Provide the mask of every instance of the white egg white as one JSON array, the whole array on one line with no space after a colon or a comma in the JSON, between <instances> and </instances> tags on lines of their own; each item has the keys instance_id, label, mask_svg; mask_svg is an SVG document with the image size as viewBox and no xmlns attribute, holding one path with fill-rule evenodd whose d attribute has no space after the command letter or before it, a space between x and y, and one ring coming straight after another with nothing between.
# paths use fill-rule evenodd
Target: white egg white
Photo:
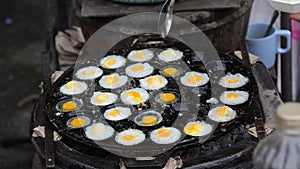
<instances>
[{"instance_id":1,"label":"white egg white","mask_svg":"<svg viewBox=\"0 0 300 169\"><path fill-rule=\"evenodd\" d=\"M181 132L177 129L173 127L163 127L152 131L150 134L150 139L157 144L170 144L174 143L179 140L181 136ZM159 137L157 136L159 131L166 129L170 131L171 133L169 137Z\"/></svg>"},{"instance_id":2,"label":"white egg white","mask_svg":"<svg viewBox=\"0 0 300 169\"><path fill-rule=\"evenodd\" d=\"M155 76L150 76L143 79L139 80L140 84L141 87L148 90L156 90L160 89L164 87L168 84L168 80L164 77L160 75L153 75ZM149 84L148 81L151 78L157 78L162 79L162 82L157 84Z\"/></svg>"},{"instance_id":3,"label":"white egg white","mask_svg":"<svg viewBox=\"0 0 300 169\"><path fill-rule=\"evenodd\" d=\"M105 111L104 114L104 118L111 121L117 121L122 120L127 118L132 114L130 108L126 107L122 107L118 106L113 108L112 108ZM120 111L120 114L117 116L112 116L109 114L113 111L117 111L115 110Z\"/></svg>"},{"instance_id":4,"label":"white egg white","mask_svg":"<svg viewBox=\"0 0 300 169\"><path fill-rule=\"evenodd\" d=\"M82 93L86 90L87 90L88 86L85 82L83 82L72 80L60 87L60 92L67 95L74 95ZM72 89L68 88L71 86L72 86Z\"/></svg>"},{"instance_id":5,"label":"white egg white","mask_svg":"<svg viewBox=\"0 0 300 169\"><path fill-rule=\"evenodd\" d=\"M103 74L103 71L99 68L95 66L89 66L87 67L81 68L77 71L75 75L78 79L85 80L90 80L95 79L99 77ZM93 72L90 74L86 72L88 72Z\"/></svg>"},{"instance_id":6,"label":"white egg white","mask_svg":"<svg viewBox=\"0 0 300 169\"><path fill-rule=\"evenodd\" d=\"M149 94L145 89L139 88L134 88L132 89L123 91L120 96L123 103L131 105L137 105L141 103L146 102L149 98ZM128 92L136 92L140 94L141 98L142 99L138 102L135 102L134 99L134 97L130 95L128 95Z\"/></svg>"},{"instance_id":7,"label":"white egg white","mask_svg":"<svg viewBox=\"0 0 300 169\"><path fill-rule=\"evenodd\" d=\"M158 54L158 58L163 61L168 62L169 62L180 60L183 56L183 52L181 52L181 51L170 48L167 49Z\"/></svg>"},{"instance_id":8,"label":"white egg white","mask_svg":"<svg viewBox=\"0 0 300 169\"><path fill-rule=\"evenodd\" d=\"M209 123L208 125L206 122L195 121L197 122L190 122L186 124L184 128L184 132L188 135L195 136L203 136L207 135L212 132L212 127ZM192 135L190 134L186 131L189 126L193 125L195 124L199 124L204 128L198 133L196 133Z\"/></svg>"},{"instance_id":9,"label":"white egg white","mask_svg":"<svg viewBox=\"0 0 300 169\"><path fill-rule=\"evenodd\" d=\"M148 63L138 63L131 65L127 67L126 67L125 71L127 75L131 77L140 78L150 75L154 70L154 68ZM144 69L140 71L135 72L132 70L134 67L138 67L136 66L140 66L144 67Z\"/></svg>"},{"instance_id":10,"label":"white egg white","mask_svg":"<svg viewBox=\"0 0 300 169\"><path fill-rule=\"evenodd\" d=\"M152 59L154 55L152 51L148 49L144 49L140 50L134 50L129 53L127 57L130 60L134 62L143 62L148 61ZM139 53L141 53L141 52L146 54L145 56L141 57L140 57L135 56Z\"/></svg>"},{"instance_id":11,"label":"white egg white","mask_svg":"<svg viewBox=\"0 0 300 169\"><path fill-rule=\"evenodd\" d=\"M115 73L112 74L104 76L103 75L99 81L99 85L103 87L103 88L110 89L115 89L121 87L127 83L128 79L128 77L126 76L120 76L119 74ZM106 80L108 80L106 79L110 77L114 77L118 79L118 82L117 82L113 84L108 84Z\"/></svg>"},{"instance_id":12,"label":"white egg white","mask_svg":"<svg viewBox=\"0 0 300 169\"><path fill-rule=\"evenodd\" d=\"M114 132L114 129L111 127L107 125L105 125L101 123L95 123L89 126L85 129L85 133L86 137L92 140L96 140L98 141L107 139L113 136Z\"/></svg>"},{"instance_id":13,"label":"white egg white","mask_svg":"<svg viewBox=\"0 0 300 169\"><path fill-rule=\"evenodd\" d=\"M249 79L248 78L244 76L239 73L235 74L228 73L227 75L221 78L220 77L219 84L222 86L226 88L238 88L243 86L249 82ZM232 83L228 82L232 79L238 79L240 80L234 83Z\"/></svg>"},{"instance_id":14,"label":"white egg white","mask_svg":"<svg viewBox=\"0 0 300 169\"><path fill-rule=\"evenodd\" d=\"M211 98L207 100L206 99L206 103L213 104L218 104L219 102L219 100L215 98Z\"/></svg>"},{"instance_id":15,"label":"white egg white","mask_svg":"<svg viewBox=\"0 0 300 169\"><path fill-rule=\"evenodd\" d=\"M205 73L201 73L192 71L190 72L185 73L185 75L184 76L180 78L181 83L185 86L191 87L195 87L202 86L208 83L209 82L209 78L207 74ZM191 83L190 84L189 79L193 77L194 76L199 76L203 79L200 81L195 83Z\"/></svg>"},{"instance_id":16,"label":"white egg white","mask_svg":"<svg viewBox=\"0 0 300 169\"><path fill-rule=\"evenodd\" d=\"M125 65L126 61L127 60L123 57L118 55L110 55L108 56L107 56L103 58L100 60L100 64L103 68L110 69L116 69ZM110 60L115 60L116 62L116 63L110 66L105 65L106 62Z\"/></svg>"},{"instance_id":17,"label":"white egg white","mask_svg":"<svg viewBox=\"0 0 300 169\"><path fill-rule=\"evenodd\" d=\"M91 101L92 104L98 106L105 106L113 103L117 100L118 96L115 94L108 92L94 92L94 93L90 101ZM98 102L96 98L98 98L96 97L101 95L103 96L106 95L104 96L109 96L108 100L105 100L101 102Z\"/></svg>"},{"instance_id":18,"label":"white egg white","mask_svg":"<svg viewBox=\"0 0 300 169\"><path fill-rule=\"evenodd\" d=\"M208 119L209 118L214 121L219 122L227 122L233 120L236 116L236 111L235 111L229 107L227 106L220 106L218 107L213 108L209 111L208 115ZM217 112L219 108L225 108L227 109L226 114L226 116L225 117L221 117L217 115Z\"/></svg>"},{"instance_id":19,"label":"white egg white","mask_svg":"<svg viewBox=\"0 0 300 169\"><path fill-rule=\"evenodd\" d=\"M117 134L115 138L116 142L122 145L129 146L131 146L136 145L142 143L145 139L145 135L142 131L135 129L130 129L123 131ZM127 135L133 136L136 138L130 141L128 141L124 139L123 138Z\"/></svg>"},{"instance_id":20,"label":"white egg white","mask_svg":"<svg viewBox=\"0 0 300 169\"><path fill-rule=\"evenodd\" d=\"M221 94L220 99L221 102L228 105L237 105L245 103L248 99L249 97L249 93L244 91L240 91L236 90L237 91L225 91L225 92ZM240 96L236 99L231 99L229 96L232 94Z\"/></svg>"}]
</instances>

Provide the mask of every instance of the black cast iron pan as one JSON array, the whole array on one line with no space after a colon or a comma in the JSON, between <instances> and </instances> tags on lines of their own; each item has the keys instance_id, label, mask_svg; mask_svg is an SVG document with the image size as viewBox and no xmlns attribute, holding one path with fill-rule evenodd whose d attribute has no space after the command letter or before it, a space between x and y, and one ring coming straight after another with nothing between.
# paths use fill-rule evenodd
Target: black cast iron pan
<instances>
[{"instance_id":1,"label":"black cast iron pan","mask_svg":"<svg viewBox=\"0 0 300 169\"><path fill-rule=\"evenodd\" d=\"M96 107L90 104L88 100L85 100L82 109L76 112L70 113L62 113L58 116L55 106L60 100L70 97L62 94L59 90L60 86L75 78L73 76L74 68L68 69L54 84L49 95L47 97L47 113L48 117L57 131L63 136L63 141L70 146L88 154L106 155L107 151L119 154L127 155L136 149L135 156L142 156L146 154L150 151L154 154L160 154L162 149L168 149L172 147L180 148L188 145L193 146L198 145L202 138L197 137L183 136L181 141L171 145L159 145L148 140L136 146L132 147L123 146L115 142L114 137L104 141L95 142L87 138L84 133L84 128L76 129L70 129L66 124L67 120L76 115L83 114L89 117L94 122L102 122L111 126L118 132L131 128L136 128L142 130L149 138L149 133L154 129L164 126L172 126L176 122L176 126L181 130L187 121L196 120L206 120L208 111L212 107L217 106L206 103L206 100L211 98L212 94L220 93L223 87L217 88L212 88L212 86L216 86L218 81L222 74L217 72L229 73L239 73L249 78L249 83L242 87L234 90L241 90L249 93L249 100L241 105L229 106L237 112L237 116L234 120L224 123L219 123L212 135L206 142L211 141L218 137L220 137L242 123L251 120L253 116L253 111L257 111L251 108L257 106L258 92L257 86L254 78L250 70L239 60L232 55L228 55L220 54L220 60L216 60L209 58L209 54L202 51L194 51L182 42L170 37L163 39L158 35L152 34L144 34L130 37L120 42L111 49L106 55L114 54L126 57L130 51L135 50L149 48L155 52L168 48L172 48L177 49L183 52L184 56L181 61L188 67L181 66L184 72L191 70L206 73L214 72L214 76L210 78L210 82L206 85L197 88L197 90L186 87L180 87L174 78L167 78L169 82L167 86L161 90L168 91L173 91L181 95L176 103L169 105L161 105L150 99L143 107L131 107L132 111L138 113L139 110L151 108L164 108L163 114L164 120L160 125L148 128L142 128L138 126L131 120L126 120L116 123L105 120L102 115L105 110L113 106ZM88 97L95 91L110 91L106 89L101 88L98 83L99 78L89 84L89 88L85 93ZM89 65L100 66L98 61L102 58L95 58L95 60L88 60L78 67L83 67ZM189 107L196 105L199 111L195 116L189 114ZM130 78L130 87L138 87L138 79ZM189 102L189 95L195 95L198 99L198 103ZM157 64L156 68L162 67L166 64L154 59L153 64ZM128 61L124 67L116 71L120 74L125 74L123 69L132 63ZM112 92L118 95L125 89L123 88L114 90ZM104 74L109 74L114 72L112 70L103 69ZM160 74L157 68L153 74ZM150 91L150 96L155 93L155 91ZM175 121L177 118L181 118L180 122ZM96 108L96 113L90 113ZM120 100L117 105L123 104ZM104 145L106 150L102 148Z\"/></svg>"}]
</instances>

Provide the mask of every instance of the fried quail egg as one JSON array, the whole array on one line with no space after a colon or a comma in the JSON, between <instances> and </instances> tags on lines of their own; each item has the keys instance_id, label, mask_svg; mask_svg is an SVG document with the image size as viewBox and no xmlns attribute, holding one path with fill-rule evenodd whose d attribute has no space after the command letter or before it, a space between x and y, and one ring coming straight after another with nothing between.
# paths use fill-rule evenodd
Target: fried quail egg
<instances>
[{"instance_id":1,"label":"fried quail egg","mask_svg":"<svg viewBox=\"0 0 300 169\"><path fill-rule=\"evenodd\" d=\"M105 125L101 123L95 123L86 128L85 133L86 137L92 140L98 140L98 141L107 139L113 136L114 132L114 129L111 127L107 125Z\"/></svg>"},{"instance_id":2,"label":"fried quail egg","mask_svg":"<svg viewBox=\"0 0 300 169\"><path fill-rule=\"evenodd\" d=\"M148 61L152 59L154 55L152 51L148 49L145 49L141 50L134 50L129 53L127 57L130 60L134 62L143 62Z\"/></svg>"},{"instance_id":3,"label":"fried quail egg","mask_svg":"<svg viewBox=\"0 0 300 169\"><path fill-rule=\"evenodd\" d=\"M99 82L100 86L104 87L102 88L111 89L115 89L120 87L126 84L128 80L128 77L126 76L120 76L119 74L115 73L112 74L104 76L103 75Z\"/></svg>"},{"instance_id":4,"label":"fried quail egg","mask_svg":"<svg viewBox=\"0 0 300 169\"><path fill-rule=\"evenodd\" d=\"M78 116L74 117L68 120L67 122L67 126L71 128L81 128L86 126L90 124L90 118L89 118L85 116Z\"/></svg>"},{"instance_id":5,"label":"fried quail egg","mask_svg":"<svg viewBox=\"0 0 300 169\"><path fill-rule=\"evenodd\" d=\"M171 92L167 92L163 93L160 93L155 96L155 101L156 101L163 104L170 104L175 102L179 99L179 95L177 93Z\"/></svg>"},{"instance_id":6,"label":"fried quail egg","mask_svg":"<svg viewBox=\"0 0 300 169\"><path fill-rule=\"evenodd\" d=\"M69 98L71 99L67 99L60 101L61 102L57 103L56 108L58 111L66 112L70 112L80 109L83 104L83 102L79 99L73 98Z\"/></svg>"},{"instance_id":7,"label":"fried quail egg","mask_svg":"<svg viewBox=\"0 0 300 169\"><path fill-rule=\"evenodd\" d=\"M150 75L154 70L154 69L150 64L146 63L137 63L132 65L131 65L127 67L126 67L125 71L127 75L131 77L140 78Z\"/></svg>"},{"instance_id":8,"label":"fried quail egg","mask_svg":"<svg viewBox=\"0 0 300 169\"><path fill-rule=\"evenodd\" d=\"M123 57L118 55L110 55L108 56L104 57L106 58L101 59L100 64L103 68L110 69L116 69L125 65L126 61L127 60Z\"/></svg>"},{"instance_id":9,"label":"fried quail egg","mask_svg":"<svg viewBox=\"0 0 300 169\"><path fill-rule=\"evenodd\" d=\"M220 97L220 101L225 104L230 105L236 105L244 103L248 100L249 94L247 92L241 91L225 91Z\"/></svg>"},{"instance_id":10,"label":"fried quail egg","mask_svg":"<svg viewBox=\"0 0 300 169\"><path fill-rule=\"evenodd\" d=\"M142 113L137 116L136 116L134 120L137 125L142 126L153 126L160 123L162 120L163 119L160 113L157 112L152 110L147 110L149 111L146 111Z\"/></svg>"},{"instance_id":11,"label":"fried quail egg","mask_svg":"<svg viewBox=\"0 0 300 169\"><path fill-rule=\"evenodd\" d=\"M175 77L179 76L183 73L183 69L179 66L175 65L169 65L164 67L160 70L160 74L161 74L167 77Z\"/></svg>"},{"instance_id":12,"label":"fried quail egg","mask_svg":"<svg viewBox=\"0 0 300 169\"><path fill-rule=\"evenodd\" d=\"M139 80L141 87L148 90L156 90L160 89L164 87L168 84L168 82L166 78L160 75L156 75L152 76Z\"/></svg>"},{"instance_id":13,"label":"fried quail egg","mask_svg":"<svg viewBox=\"0 0 300 169\"><path fill-rule=\"evenodd\" d=\"M193 87L202 86L208 83L209 79L208 75L206 73L202 73L191 71L193 72L187 72L183 77L182 76L180 80L182 84L189 87Z\"/></svg>"},{"instance_id":14,"label":"fried quail egg","mask_svg":"<svg viewBox=\"0 0 300 169\"><path fill-rule=\"evenodd\" d=\"M140 88L133 88L135 89L126 90L122 92L120 96L123 103L131 105L137 105L144 102L148 100L149 96L148 92L144 89Z\"/></svg>"},{"instance_id":15,"label":"fried quail egg","mask_svg":"<svg viewBox=\"0 0 300 169\"><path fill-rule=\"evenodd\" d=\"M86 90L87 90L88 86L85 82L83 82L72 80L60 87L60 92L67 95L74 95L82 93Z\"/></svg>"},{"instance_id":16,"label":"fried quail egg","mask_svg":"<svg viewBox=\"0 0 300 169\"><path fill-rule=\"evenodd\" d=\"M229 88L238 88L243 86L249 82L249 79L248 78L244 76L239 73L235 74L228 73L227 75L223 77L219 80L219 84L224 87Z\"/></svg>"},{"instance_id":17,"label":"fried quail egg","mask_svg":"<svg viewBox=\"0 0 300 169\"><path fill-rule=\"evenodd\" d=\"M184 129L184 133L191 136L204 136L208 134L212 131L212 127L209 123L208 125L206 122L195 121L197 122L190 122L185 125Z\"/></svg>"},{"instance_id":18,"label":"fried quail egg","mask_svg":"<svg viewBox=\"0 0 300 169\"><path fill-rule=\"evenodd\" d=\"M116 142L122 145L129 146L137 145L138 144L142 143L145 139L145 135L142 131L135 129L130 129L123 131L117 134L115 138Z\"/></svg>"},{"instance_id":19,"label":"fried quail egg","mask_svg":"<svg viewBox=\"0 0 300 169\"><path fill-rule=\"evenodd\" d=\"M94 93L91 99L91 103L94 105L99 106L104 106L114 103L117 99L117 95L112 93L106 92L94 92Z\"/></svg>"},{"instance_id":20,"label":"fried quail egg","mask_svg":"<svg viewBox=\"0 0 300 169\"><path fill-rule=\"evenodd\" d=\"M181 52L181 51L170 48L167 49L158 54L158 58L163 61L168 62L169 62L180 60L183 56L183 52Z\"/></svg>"},{"instance_id":21,"label":"fried quail egg","mask_svg":"<svg viewBox=\"0 0 300 169\"><path fill-rule=\"evenodd\" d=\"M210 110L208 114L208 117L212 120L218 122L227 122L233 120L236 116L236 112L229 107L227 106L219 106L221 107L216 107Z\"/></svg>"},{"instance_id":22,"label":"fried quail egg","mask_svg":"<svg viewBox=\"0 0 300 169\"><path fill-rule=\"evenodd\" d=\"M181 136L181 132L177 129L172 127L163 127L152 131L150 134L150 139L154 142L158 144L170 144L175 142L179 140Z\"/></svg>"},{"instance_id":23,"label":"fried quail egg","mask_svg":"<svg viewBox=\"0 0 300 169\"><path fill-rule=\"evenodd\" d=\"M99 77L103 74L103 71L99 68L95 66L88 66L90 67L85 67L78 70L75 75L76 77L82 80L90 80L95 79Z\"/></svg>"},{"instance_id":24,"label":"fried quail egg","mask_svg":"<svg viewBox=\"0 0 300 169\"><path fill-rule=\"evenodd\" d=\"M127 118L131 115L131 111L130 108L124 107L116 107L109 109L104 112L104 118L111 121L117 121L122 120Z\"/></svg>"}]
</instances>

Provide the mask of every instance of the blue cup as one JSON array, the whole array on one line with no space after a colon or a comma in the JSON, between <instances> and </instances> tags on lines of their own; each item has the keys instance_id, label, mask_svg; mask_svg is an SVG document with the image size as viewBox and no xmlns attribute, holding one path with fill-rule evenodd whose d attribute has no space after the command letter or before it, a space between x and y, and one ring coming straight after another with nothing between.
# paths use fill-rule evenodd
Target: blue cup
<instances>
[{"instance_id":1,"label":"blue cup","mask_svg":"<svg viewBox=\"0 0 300 169\"><path fill-rule=\"evenodd\" d=\"M249 24L248 29L246 37L246 44L247 42L249 52L259 57L261 61L265 64L267 68L270 68L274 66L276 58L276 54L279 53L283 54L289 52L291 48L291 32L288 30L277 30L273 27L269 34L265 37L264 35L268 27L268 24L264 23L257 23L253 24ZM286 38L287 40L286 48L281 48L280 45L279 41L281 36Z\"/></svg>"}]
</instances>

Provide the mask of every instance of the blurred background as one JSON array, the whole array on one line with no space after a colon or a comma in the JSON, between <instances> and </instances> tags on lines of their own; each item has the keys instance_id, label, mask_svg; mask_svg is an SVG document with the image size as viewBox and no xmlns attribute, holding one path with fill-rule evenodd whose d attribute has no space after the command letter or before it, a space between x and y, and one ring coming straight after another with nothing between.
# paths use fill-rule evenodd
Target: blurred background
<instances>
[{"instance_id":1,"label":"blurred background","mask_svg":"<svg viewBox=\"0 0 300 169\"><path fill-rule=\"evenodd\" d=\"M0 37L1 41L0 48L0 71L1 75L0 82L0 108L1 112L0 125L0 139L11 142L10 139L19 138L25 142L24 144L20 144L9 147L0 146L0 169L26 169L31 168L31 163L34 153L33 147L27 138L29 139L29 124L33 107L40 92L38 86L41 81L41 53L45 48L45 1L27 0L6 0L1 2L0 9Z\"/></svg>"}]
</instances>

